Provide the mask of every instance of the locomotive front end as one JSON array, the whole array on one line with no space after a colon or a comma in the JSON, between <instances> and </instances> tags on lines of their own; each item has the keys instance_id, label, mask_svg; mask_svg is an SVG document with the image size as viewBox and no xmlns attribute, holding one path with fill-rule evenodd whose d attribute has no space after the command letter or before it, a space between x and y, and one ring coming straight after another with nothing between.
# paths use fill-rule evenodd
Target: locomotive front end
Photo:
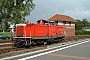
<instances>
[{"instance_id":1,"label":"locomotive front end","mask_svg":"<svg viewBox=\"0 0 90 60\"><path fill-rule=\"evenodd\" d=\"M30 30L31 25L29 24L30 25L26 24L16 24L15 33L16 33L14 38L13 39L13 45L17 47L20 47L29 46L30 44L31 37Z\"/></svg>"}]
</instances>

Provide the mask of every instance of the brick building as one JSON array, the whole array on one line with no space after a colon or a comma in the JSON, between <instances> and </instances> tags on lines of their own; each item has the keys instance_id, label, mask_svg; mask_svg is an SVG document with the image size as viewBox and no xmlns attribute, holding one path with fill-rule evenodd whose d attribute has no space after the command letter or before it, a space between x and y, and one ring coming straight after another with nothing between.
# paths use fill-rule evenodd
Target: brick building
<instances>
[{"instance_id":1,"label":"brick building","mask_svg":"<svg viewBox=\"0 0 90 60\"><path fill-rule=\"evenodd\" d=\"M65 37L74 36L75 36L75 24L76 20L75 20L69 16L57 14L48 19L50 21L54 21L55 23L56 24L62 26L63 26L65 35Z\"/></svg>"}]
</instances>

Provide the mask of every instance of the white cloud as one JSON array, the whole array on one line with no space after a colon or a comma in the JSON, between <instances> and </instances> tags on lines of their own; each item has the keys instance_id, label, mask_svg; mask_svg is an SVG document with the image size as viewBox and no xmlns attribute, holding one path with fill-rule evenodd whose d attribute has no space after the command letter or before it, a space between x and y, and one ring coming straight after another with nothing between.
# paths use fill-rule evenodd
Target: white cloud
<instances>
[{"instance_id":1,"label":"white cloud","mask_svg":"<svg viewBox=\"0 0 90 60\"><path fill-rule=\"evenodd\" d=\"M34 21L34 22L38 20L39 19L47 19L51 17L56 14L63 14L73 17L75 19L80 19L87 18L89 21L90 17L90 6L89 8L90 4L90 2L89 4L90 0L34 0L34 2L36 5L35 9L31 12L31 16L26 19L29 20L32 22Z\"/></svg>"},{"instance_id":2,"label":"white cloud","mask_svg":"<svg viewBox=\"0 0 90 60\"><path fill-rule=\"evenodd\" d=\"M84 7L81 7L79 6L75 8L76 9L70 10L65 11L64 15L65 14L68 15L74 18L75 19L81 19L85 18L89 19L90 17L90 10L88 10Z\"/></svg>"}]
</instances>

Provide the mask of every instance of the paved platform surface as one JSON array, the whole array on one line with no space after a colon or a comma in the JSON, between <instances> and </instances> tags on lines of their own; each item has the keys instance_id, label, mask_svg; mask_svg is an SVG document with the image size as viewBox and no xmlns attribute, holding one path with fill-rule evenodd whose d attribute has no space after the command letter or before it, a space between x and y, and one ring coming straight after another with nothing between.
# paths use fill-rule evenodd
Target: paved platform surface
<instances>
[{"instance_id":1,"label":"paved platform surface","mask_svg":"<svg viewBox=\"0 0 90 60\"><path fill-rule=\"evenodd\" d=\"M51 53L41 56L30 59L27 60L90 60L90 42L89 42L79 45L69 48L59 51Z\"/></svg>"}]
</instances>

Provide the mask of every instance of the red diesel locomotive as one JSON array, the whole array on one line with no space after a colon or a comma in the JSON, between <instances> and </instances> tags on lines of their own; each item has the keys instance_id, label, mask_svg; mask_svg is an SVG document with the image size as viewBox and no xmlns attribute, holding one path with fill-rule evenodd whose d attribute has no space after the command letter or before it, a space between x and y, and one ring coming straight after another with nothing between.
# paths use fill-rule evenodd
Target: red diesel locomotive
<instances>
[{"instance_id":1,"label":"red diesel locomotive","mask_svg":"<svg viewBox=\"0 0 90 60\"><path fill-rule=\"evenodd\" d=\"M49 22L45 20L41 20L37 21L38 23L37 24L29 23L21 24L17 24L15 30L15 36L12 41L14 45L14 46L18 47L22 47L27 46L39 44L44 44L53 42L57 41L61 41L62 39L63 37L64 39L64 32L63 27L59 26L60 25L56 25L52 22Z\"/></svg>"}]
</instances>

